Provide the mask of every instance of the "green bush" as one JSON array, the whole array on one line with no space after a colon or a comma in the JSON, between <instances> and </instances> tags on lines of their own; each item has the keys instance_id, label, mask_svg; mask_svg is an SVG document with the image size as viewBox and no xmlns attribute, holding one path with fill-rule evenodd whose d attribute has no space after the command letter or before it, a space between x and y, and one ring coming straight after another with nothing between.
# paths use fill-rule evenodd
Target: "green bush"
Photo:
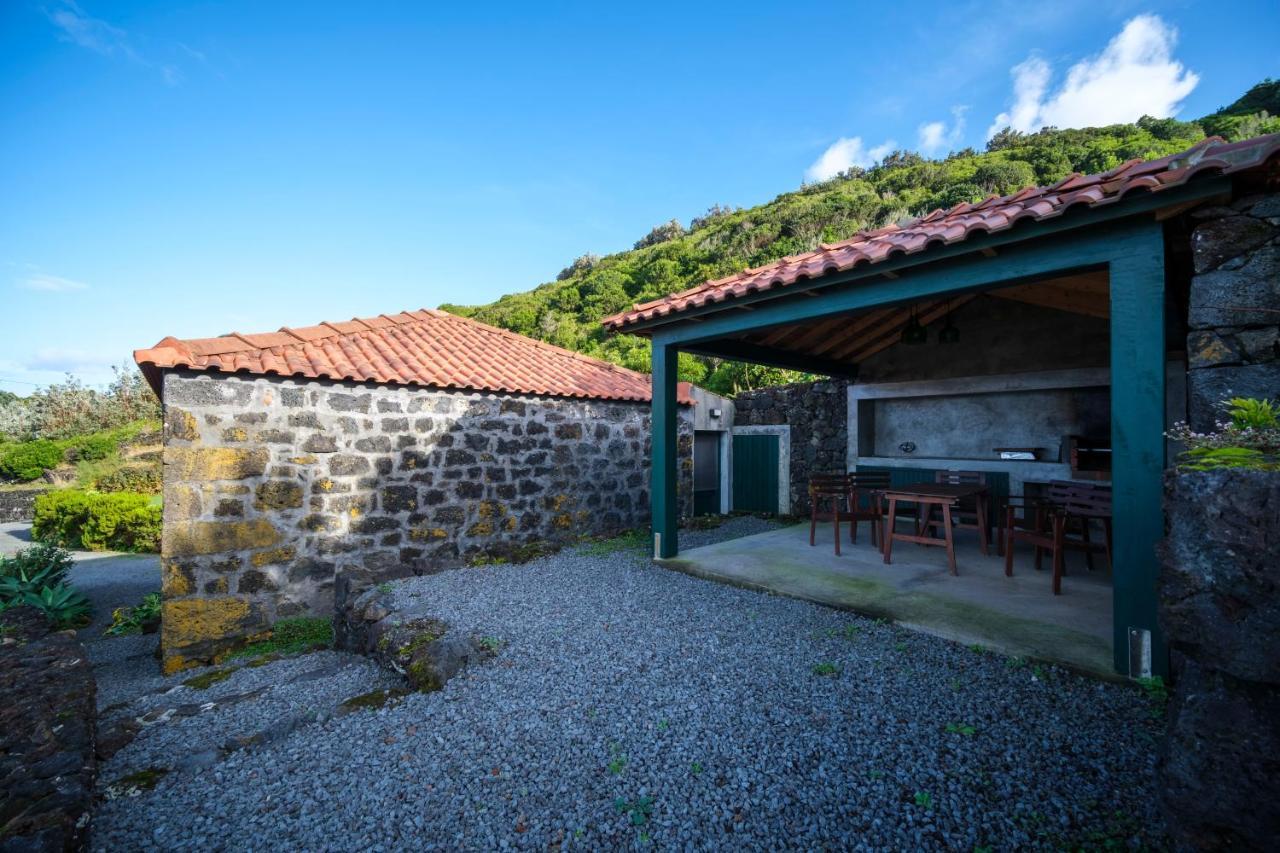
<instances>
[{"instance_id":1,"label":"green bush","mask_svg":"<svg viewBox=\"0 0 1280 853\"><path fill-rule=\"evenodd\" d=\"M28 482L40 478L46 469L54 468L63 461L65 449L62 443L47 439L33 441L10 445L0 455L0 476L21 482Z\"/></svg>"},{"instance_id":2,"label":"green bush","mask_svg":"<svg viewBox=\"0 0 1280 853\"><path fill-rule=\"evenodd\" d=\"M112 432L100 432L76 438L71 441L66 456L69 461L95 461L104 459L116 452L119 445L119 438Z\"/></svg>"},{"instance_id":3,"label":"green bush","mask_svg":"<svg viewBox=\"0 0 1280 853\"><path fill-rule=\"evenodd\" d=\"M39 576L52 585L64 581L72 563L72 557L69 552L53 543L39 543L19 551L11 557L0 557L0 578L25 576L30 577Z\"/></svg>"},{"instance_id":4,"label":"green bush","mask_svg":"<svg viewBox=\"0 0 1280 853\"><path fill-rule=\"evenodd\" d=\"M50 492L37 497L32 533L38 540L91 550L108 550L154 552L159 550L161 526L161 506L149 496L130 493L99 493L68 489Z\"/></svg>"},{"instance_id":5,"label":"green bush","mask_svg":"<svg viewBox=\"0 0 1280 853\"><path fill-rule=\"evenodd\" d=\"M144 466L129 466L116 470L98 478L94 483L94 487L97 491L114 493L119 492L131 492L143 494L159 494L162 489L162 472L158 467Z\"/></svg>"}]
</instances>

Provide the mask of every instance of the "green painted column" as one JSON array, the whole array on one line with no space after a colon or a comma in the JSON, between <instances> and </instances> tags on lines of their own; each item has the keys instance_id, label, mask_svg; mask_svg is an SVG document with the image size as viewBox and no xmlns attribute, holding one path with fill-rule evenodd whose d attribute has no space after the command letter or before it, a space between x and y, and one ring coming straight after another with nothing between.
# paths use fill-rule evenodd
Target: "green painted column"
<instances>
[{"instance_id":1,"label":"green painted column","mask_svg":"<svg viewBox=\"0 0 1280 853\"><path fill-rule=\"evenodd\" d=\"M1145 221L1120 241L1110 266L1111 423L1113 456L1114 664L1121 674L1141 674L1140 639L1130 636L1133 629L1150 631L1150 663L1152 674L1167 675L1167 653L1158 624L1156 585L1159 566L1154 548L1163 536L1162 475L1164 467L1165 369L1165 276L1163 235L1159 223Z\"/></svg>"},{"instance_id":2,"label":"green painted column","mask_svg":"<svg viewBox=\"0 0 1280 853\"><path fill-rule=\"evenodd\" d=\"M673 558L678 552L677 529L677 359L677 347L662 344L656 337L652 344L652 387L651 416L652 446L651 475L651 505L654 557Z\"/></svg>"}]
</instances>

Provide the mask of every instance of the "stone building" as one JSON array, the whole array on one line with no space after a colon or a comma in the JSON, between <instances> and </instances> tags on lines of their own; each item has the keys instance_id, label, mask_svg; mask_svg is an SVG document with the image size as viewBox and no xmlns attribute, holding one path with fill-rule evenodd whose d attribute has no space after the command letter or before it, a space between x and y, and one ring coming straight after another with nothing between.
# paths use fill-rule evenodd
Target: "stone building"
<instances>
[{"instance_id":1,"label":"stone building","mask_svg":"<svg viewBox=\"0 0 1280 853\"><path fill-rule=\"evenodd\" d=\"M375 583L381 579L510 555L533 542L554 542L647 525L650 377L438 310L424 310L261 334L193 340L166 339L134 357L164 404L163 655L168 672L206 661L288 616L331 614L336 586ZM681 493L691 502L692 398L686 386L680 394Z\"/></svg>"}]
</instances>

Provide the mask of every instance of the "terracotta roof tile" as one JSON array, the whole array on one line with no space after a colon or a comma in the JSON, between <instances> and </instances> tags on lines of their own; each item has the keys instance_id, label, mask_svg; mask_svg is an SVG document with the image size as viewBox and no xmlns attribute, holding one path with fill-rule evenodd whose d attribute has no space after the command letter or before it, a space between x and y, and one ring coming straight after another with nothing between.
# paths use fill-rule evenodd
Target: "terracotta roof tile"
<instances>
[{"instance_id":1,"label":"terracotta roof tile","mask_svg":"<svg viewBox=\"0 0 1280 853\"><path fill-rule=\"evenodd\" d=\"M1009 196L989 198L975 204L963 203L944 211L937 210L911 223L863 231L844 241L822 245L815 251L785 258L646 303L602 320L609 330L625 331L629 326L754 293L784 288L802 279L808 279L960 242L977 233L996 233L1026 219L1039 221L1059 216L1077 205L1090 207L1121 202L1125 198L1178 186L1202 175L1225 175L1261 166L1280 151L1280 133L1232 143L1213 136L1183 152L1149 161L1131 160L1100 174L1082 176L1075 173L1052 185L1024 189Z\"/></svg>"},{"instance_id":2,"label":"terracotta roof tile","mask_svg":"<svg viewBox=\"0 0 1280 853\"><path fill-rule=\"evenodd\" d=\"M611 400L648 401L651 397L649 376L498 328L436 310L424 310L253 334L231 333L220 337L183 340L167 337L149 349L136 350L135 359L159 394L159 375L164 368L373 382L390 384ZM688 383L680 383L680 402L691 403Z\"/></svg>"}]
</instances>

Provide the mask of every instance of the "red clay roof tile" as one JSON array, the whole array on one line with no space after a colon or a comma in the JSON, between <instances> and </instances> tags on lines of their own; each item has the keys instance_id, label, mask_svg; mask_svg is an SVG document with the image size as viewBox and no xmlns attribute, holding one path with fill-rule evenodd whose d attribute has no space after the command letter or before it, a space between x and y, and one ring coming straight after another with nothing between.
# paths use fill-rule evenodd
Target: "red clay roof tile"
<instances>
[{"instance_id":1,"label":"red clay roof tile","mask_svg":"<svg viewBox=\"0 0 1280 853\"><path fill-rule=\"evenodd\" d=\"M151 348L135 351L134 358L160 394L159 377L162 369L185 369L256 375L272 375L608 400L649 401L651 394L650 376L507 331L438 310L424 310L297 328L283 327L277 332L184 340L167 337ZM688 383L681 383L679 398L682 403L692 402Z\"/></svg>"},{"instance_id":2,"label":"red clay roof tile","mask_svg":"<svg viewBox=\"0 0 1280 853\"><path fill-rule=\"evenodd\" d=\"M1213 136L1183 152L1149 161L1131 160L1100 174L1082 176L1075 173L1050 186L1024 189L1005 197L991 197L975 204L962 203L945 211L938 210L904 226L892 225L861 232L844 241L822 245L815 251L785 258L645 303L602 320L604 327L620 332L638 323L679 314L690 309L750 294L783 288L801 279L813 279L827 274L960 242L976 233L999 232L1024 219L1042 220L1059 216L1077 204L1089 207L1120 202L1131 195L1161 191L1206 174L1224 175L1262 166L1280 151L1280 133L1232 143Z\"/></svg>"}]
</instances>

